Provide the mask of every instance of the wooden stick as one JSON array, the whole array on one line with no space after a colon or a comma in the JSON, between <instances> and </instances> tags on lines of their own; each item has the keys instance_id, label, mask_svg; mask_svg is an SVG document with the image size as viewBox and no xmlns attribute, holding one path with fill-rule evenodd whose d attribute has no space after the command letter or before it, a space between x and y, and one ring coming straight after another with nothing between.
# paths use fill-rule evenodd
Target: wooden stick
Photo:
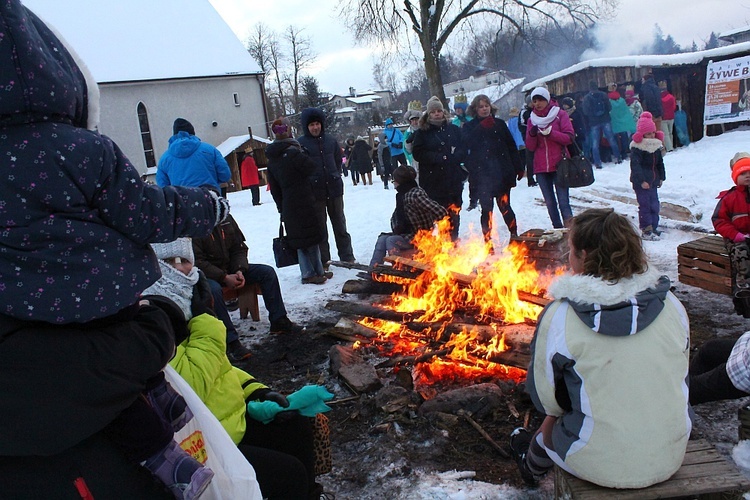
<instances>
[{"instance_id":1,"label":"wooden stick","mask_svg":"<svg viewBox=\"0 0 750 500\"><path fill-rule=\"evenodd\" d=\"M337 331L349 335L359 335L368 338L374 338L378 337L378 333L373 329L360 324L347 318L340 318L336 325L332 328Z\"/></svg>"},{"instance_id":2,"label":"wooden stick","mask_svg":"<svg viewBox=\"0 0 750 500\"><path fill-rule=\"evenodd\" d=\"M412 279L416 278L421 273L417 273L396 269L390 266L380 266L374 267L361 264L336 261L332 261L331 265L348 269L354 269L366 272L371 275L376 274L395 276Z\"/></svg>"},{"instance_id":3,"label":"wooden stick","mask_svg":"<svg viewBox=\"0 0 750 500\"><path fill-rule=\"evenodd\" d=\"M370 294L391 295L395 293L402 293L404 290L404 286L400 284L396 283L381 282L368 279L370 280L349 280L345 282L342 288L342 293L347 294Z\"/></svg>"},{"instance_id":4,"label":"wooden stick","mask_svg":"<svg viewBox=\"0 0 750 500\"><path fill-rule=\"evenodd\" d=\"M333 405L338 404L345 403L358 400L360 399L360 396L352 396L350 397L336 399L328 401L325 402L326 405Z\"/></svg>"},{"instance_id":5,"label":"wooden stick","mask_svg":"<svg viewBox=\"0 0 750 500\"><path fill-rule=\"evenodd\" d=\"M376 365L376 368L385 368L392 367L404 364L415 364L428 361L434 357L442 357L449 353L454 349L450 348L446 348L436 351L429 351L420 355L414 355L400 356L388 359Z\"/></svg>"},{"instance_id":6,"label":"wooden stick","mask_svg":"<svg viewBox=\"0 0 750 500\"><path fill-rule=\"evenodd\" d=\"M510 458L510 455L496 442L492 438L470 415L466 410L461 409L457 411L457 415L461 416L469 422L482 436L486 440L505 458Z\"/></svg>"}]
</instances>

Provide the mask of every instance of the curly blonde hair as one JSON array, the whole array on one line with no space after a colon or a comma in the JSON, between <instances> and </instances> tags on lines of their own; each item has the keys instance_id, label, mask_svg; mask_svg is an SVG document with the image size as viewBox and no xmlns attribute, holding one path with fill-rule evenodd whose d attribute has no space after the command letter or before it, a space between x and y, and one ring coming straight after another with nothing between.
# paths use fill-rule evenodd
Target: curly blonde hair
<instances>
[{"instance_id":1,"label":"curly blonde hair","mask_svg":"<svg viewBox=\"0 0 750 500\"><path fill-rule=\"evenodd\" d=\"M641 238L632 223L625 217L617 213L612 209L588 209L573 218L569 236L569 240L572 246L571 251L577 251L576 256L580 256L585 251L582 274L598 277L611 282L616 282L624 278L629 278L636 274L643 274L648 268L647 259L642 247Z\"/></svg>"}]
</instances>

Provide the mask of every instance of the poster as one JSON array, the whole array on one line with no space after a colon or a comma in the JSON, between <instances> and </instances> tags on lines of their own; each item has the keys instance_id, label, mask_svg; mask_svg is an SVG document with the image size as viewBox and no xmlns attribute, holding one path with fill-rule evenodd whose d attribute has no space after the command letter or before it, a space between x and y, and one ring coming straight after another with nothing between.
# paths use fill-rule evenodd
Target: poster
<instances>
[{"instance_id":1,"label":"poster","mask_svg":"<svg viewBox=\"0 0 750 500\"><path fill-rule=\"evenodd\" d=\"M704 125L725 123L750 120L750 56L746 56L722 61L709 63L707 67L707 74L704 116Z\"/></svg>"}]
</instances>

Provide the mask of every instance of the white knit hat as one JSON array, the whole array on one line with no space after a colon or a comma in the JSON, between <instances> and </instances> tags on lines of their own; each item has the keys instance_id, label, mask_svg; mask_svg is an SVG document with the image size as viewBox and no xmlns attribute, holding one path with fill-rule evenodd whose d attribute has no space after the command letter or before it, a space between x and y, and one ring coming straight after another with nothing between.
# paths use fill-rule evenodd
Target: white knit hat
<instances>
[{"instance_id":1,"label":"white knit hat","mask_svg":"<svg viewBox=\"0 0 750 500\"><path fill-rule=\"evenodd\" d=\"M163 260L178 257L186 260L191 263L195 262L191 238L180 238L176 240L168 243L153 243L151 246L158 259Z\"/></svg>"},{"instance_id":2,"label":"white knit hat","mask_svg":"<svg viewBox=\"0 0 750 500\"><path fill-rule=\"evenodd\" d=\"M549 102L550 100L550 94L548 90L546 88L542 87L537 87L531 92L530 96L532 100L535 96L539 96Z\"/></svg>"}]
</instances>

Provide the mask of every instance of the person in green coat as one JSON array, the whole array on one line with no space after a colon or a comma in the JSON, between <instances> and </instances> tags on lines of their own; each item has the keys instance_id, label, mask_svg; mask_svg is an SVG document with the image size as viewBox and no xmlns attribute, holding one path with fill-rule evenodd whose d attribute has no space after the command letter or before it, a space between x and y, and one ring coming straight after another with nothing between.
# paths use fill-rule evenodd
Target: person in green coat
<instances>
[{"instance_id":1,"label":"person in green coat","mask_svg":"<svg viewBox=\"0 0 750 500\"><path fill-rule=\"evenodd\" d=\"M625 100L616 89L616 84L613 89L608 94L611 106L610 114L612 131L618 144L617 145L623 159L629 154L629 145L631 136L636 132L636 124L632 113ZM610 84L610 89L612 89L613 84Z\"/></svg>"}]
</instances>

